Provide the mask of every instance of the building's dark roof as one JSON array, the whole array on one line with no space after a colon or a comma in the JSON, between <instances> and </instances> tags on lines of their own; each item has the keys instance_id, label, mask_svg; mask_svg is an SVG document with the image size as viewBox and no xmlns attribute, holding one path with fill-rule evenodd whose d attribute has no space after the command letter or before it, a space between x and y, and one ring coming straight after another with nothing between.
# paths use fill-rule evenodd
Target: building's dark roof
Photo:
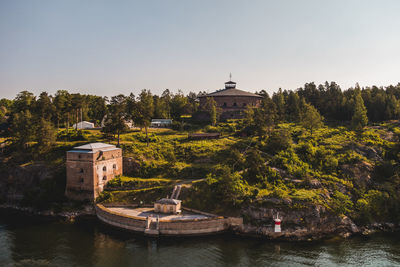
<instances>
[{"instance_id":1,"label":"building's dark roof","mask_svg":"<svg viewBox=\"0 0 400 267\"><path fill-rule=\"evenodd\" d=\"M163 204L169 204L176 205L180 203L182 201L180 200L167 198L163 198L161 199L156 201L156 203Z\"/></svg>"},{"instance_id":2,"label":"building's dark roof","mask_svg":"<svg viewBox=\"0 0 400 267\"><path fill-rule=\"evenodd\" d=\"M224 83L226 84L236 84L236 82L230 81L226 82Z\"/></svg>"},{"instance_id":3,"label":"building's dark roof","mask_svg":"<svg viewBox=\"0 0 400 267\"><path fill-rule=\"evenodd\" d=\"M206 95L198 96L201 97L207 97L224 96L240 96L255 97L262 98L262 96L252 93L241 90L234 88L228 88L226 89L219 90L217 91Z\"/></svg>"}]
</instances>

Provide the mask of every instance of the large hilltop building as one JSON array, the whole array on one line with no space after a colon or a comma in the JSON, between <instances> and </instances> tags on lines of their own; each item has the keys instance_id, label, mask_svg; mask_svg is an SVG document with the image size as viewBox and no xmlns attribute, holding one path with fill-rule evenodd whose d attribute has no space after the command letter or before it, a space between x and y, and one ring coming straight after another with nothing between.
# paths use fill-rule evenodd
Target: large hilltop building
<instances>
[{"instance_id":1,"label":"large hilltop building","mask_svg":"<svg viewBox=\"0 0 400 267\"><path fill-rule=\"evenodd\" d=\"M241 90L236 88L236 83L231 80L225 83L225 88L214 92L209 94L199 96L200 103L200 107L204 107L207 101L207 97L212 97L216 103L218 108L222 111L220 118L222 120L243 118L243 111L249 106L259 106L262 100L262 96L256 94Z\"/></svg>"},{"instance_id":2,"label":"large hilltop building","mask_svg":"<svg viewBox=\"0 0 400 267\"><path fill-rule=\"evenodd\" d=\"M92 201L96 199L108 181L119 175L122 175L122 149L110 144L98 143L92 143L76 147L67 152L66 171L66 175L67 179L66 184L66 191L65 193L68 198L78 200L88 200Z\"/></svg>"}]
</instances>

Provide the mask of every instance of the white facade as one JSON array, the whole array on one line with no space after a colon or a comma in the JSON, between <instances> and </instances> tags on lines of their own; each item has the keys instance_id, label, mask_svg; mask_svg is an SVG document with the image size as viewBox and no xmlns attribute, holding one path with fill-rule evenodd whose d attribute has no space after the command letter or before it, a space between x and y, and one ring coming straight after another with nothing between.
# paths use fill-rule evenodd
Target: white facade
<instances>
[{"instance_id":1,"label":"white facade","mask_svg":"<svg viewBox=\"0 0 400 267\"><path fill-rule=\"evenodd\" d=\"M151 123L151 127L158 128L165 128L169 127L172 123L172 119L152 119Z\"/></svg>"},{"instance_id":2,"label":"white facade","mask_svg":"<svg viewBox=\"0 0 400 267\"><path fill-rule=\"evenodd\" d=\"M78 129L90 129L94 128L94 123L93 123L86 121L83 121L79 122L75 124L74 123L72 127Z\"/></svg>"}]
</instances>

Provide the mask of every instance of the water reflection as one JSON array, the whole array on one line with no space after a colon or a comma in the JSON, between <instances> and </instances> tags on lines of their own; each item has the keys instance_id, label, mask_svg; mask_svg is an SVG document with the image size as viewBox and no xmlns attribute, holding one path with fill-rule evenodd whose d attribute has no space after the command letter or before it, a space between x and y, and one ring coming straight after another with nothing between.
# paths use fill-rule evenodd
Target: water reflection
<instances>
[{"instance_id":1,"label":"water reflection","mask_svg":"<svg viewBox=\"0 0 400 267\"><path fill-rule=\"evenodd\" d=\"M325 266L342 266L367 265L376 266L387 265L391 266L400 264L400 253L399 234L391 235L376 235L369 238L356 238L339 241L285 243L271 242L266 240L242 238L230 235L189 238L163 238L155 239L116 230L99 223L95 220L86 220L73 224L22 217L8 217L0 216L0 266L12 266L22 264L29 265L88 266L238 266L308 266L312 265Z\"/></svg>"}]
</instances>

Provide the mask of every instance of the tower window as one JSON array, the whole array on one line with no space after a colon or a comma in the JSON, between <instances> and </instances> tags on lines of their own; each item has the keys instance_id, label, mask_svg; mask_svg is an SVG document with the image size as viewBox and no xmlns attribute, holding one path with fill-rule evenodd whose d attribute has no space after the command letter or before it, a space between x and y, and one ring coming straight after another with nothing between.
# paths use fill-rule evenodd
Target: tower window
<instances>
[{"instance_id":1,"label":"tower window","mask_svg":"<svg viewBox=\"0 0 400 267\"><path fill-rule=\"evenodd\" d=\"M107 180L107 177L105 176L103 176L103 180Z\"/></svg>"},{"instance_id":2,"label":"tower window","mask_svg":"<svg viewBox=\"0 0 400 267\"><path fill-rule=\"evenodd\" d=\"M103 171L106 171L107 169L105 165L103 168Z\"/></svg>"},{"instance_id":3,"label":"tower window","mask_svg":"<svg viewBox=\"0 0 400 267\"><path fill-rule=\"evenodd\" d=\"M116 164L113 164L113 169L116 169Z\"/></svg>"}]
</instances>

